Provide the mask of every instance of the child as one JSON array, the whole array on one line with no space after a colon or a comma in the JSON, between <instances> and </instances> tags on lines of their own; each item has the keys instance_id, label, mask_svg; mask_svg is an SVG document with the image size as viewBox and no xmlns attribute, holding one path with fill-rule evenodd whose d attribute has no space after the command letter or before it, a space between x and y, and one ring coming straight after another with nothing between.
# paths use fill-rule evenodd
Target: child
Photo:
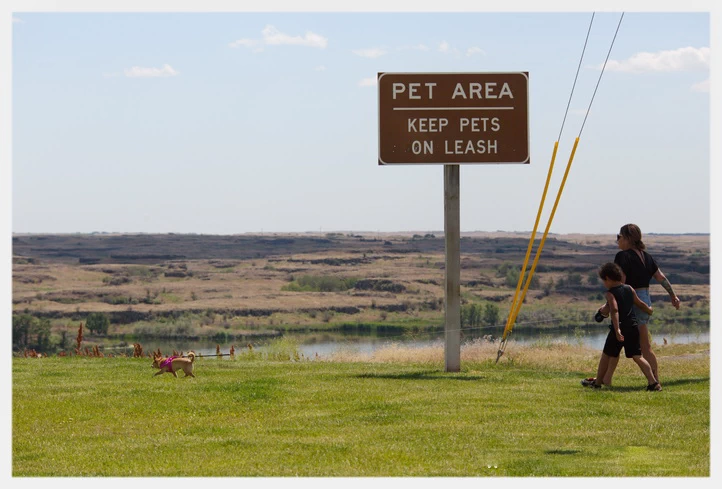
<instances>
[{"instance_id":1,"label":"child","mask_svg":"<svg viewBox=\"0 0 722 489\"><path fill-rule=\"evenodd\" d=\"M655 379L650 365L642 356L639 330L637 322L632 306L635 305L648 314L652 314L652 308L640 300L633 288L622 283L622 269L614 263L606 263L599 269L599 276L607 289L606 298L606 304L596 313L601 316L601 310L608 306L612 322L603 350L600 360L596 378L582 379L582 385L598 388L603 384L611 386L611 376L614 370L610 365L616 367L622 347L625 351L625 356L634 360L640 368L648 380L647 391L661 391L662 387Z\"/></svg>"}]
</instances>

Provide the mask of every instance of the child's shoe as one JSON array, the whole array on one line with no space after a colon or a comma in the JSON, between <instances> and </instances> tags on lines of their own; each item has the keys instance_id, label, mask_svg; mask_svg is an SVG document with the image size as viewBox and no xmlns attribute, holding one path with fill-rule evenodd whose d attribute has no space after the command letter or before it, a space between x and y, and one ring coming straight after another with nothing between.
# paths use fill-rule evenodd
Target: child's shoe
<instances>
[{"instance_id":1,"label":"child's shoe","mask_svg":"<svg viewBox=\"0 0 722 489\"><path fill-rule=\"evenodd\" d=\"M591 386L595 384L596 378L590 377L591 378L586 378L582 380L581 381L581 385L587 387Z\"/></svg>"},{"instance_id":2,"label":"child's shoe","mask_svg":"<svg viewBox=\"0 0 722 489\"><path fill-rule=\"evenodd\" d=\"M659 382L654 382L656 383L650 384L648 385L646 389L648 391L661 391L662 389L662 387Z\"/></svg>"}]
</instances>

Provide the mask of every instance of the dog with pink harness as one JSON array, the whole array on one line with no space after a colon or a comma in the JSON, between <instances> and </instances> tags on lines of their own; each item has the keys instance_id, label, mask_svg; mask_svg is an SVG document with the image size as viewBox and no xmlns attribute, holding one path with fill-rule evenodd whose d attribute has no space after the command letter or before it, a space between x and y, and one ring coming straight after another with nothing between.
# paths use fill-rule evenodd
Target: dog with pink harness
<instances>
[{"instance_id":1,"label":"dog with pink harness","mask_svg":"<svg viewBox=\"0 0 722 489\"><path fill-rule=\"evenodd\" d=\"M188 358L184 358L179 356L164 357L161 355L154 354L154 360L151 367L159 369L155 376L165 373L170 373L175 377L177 377L176 371L181 370L185 373L185 376L195 377L193 370L195 356L195 352L188 352Z\"/></svg>"}]
</instances>

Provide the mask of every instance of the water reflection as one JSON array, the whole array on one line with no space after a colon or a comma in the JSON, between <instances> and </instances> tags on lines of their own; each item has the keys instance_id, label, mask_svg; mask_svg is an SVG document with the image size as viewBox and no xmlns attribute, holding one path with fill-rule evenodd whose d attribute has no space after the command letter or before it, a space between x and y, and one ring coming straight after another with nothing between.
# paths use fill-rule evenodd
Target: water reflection
<instances>
[{"instance_id":1,"label":"water reflection","mask_svg":"<svg viewBox=\"0 0 722 489\"><path fill-rule=\"evenodd\" d=\"M170 354L173 350L186 352L192 350L201 355L215 355L217 346L226 355L233 345L238 355L251 344L255 351L262 352L266 351L271 343L281 338L297 345L298 352L308 358L323 357L341 350L350 350L361 353L370 353L393 344L414 348L443 345L443 332L423 333L389 333L314 332L310 333L289 333L277 338L249 338L220 343L214 341L174 340L155 339L139 340L145 352L150 352L159 348L165 354ZM542 343L565 342L571 344L578 344L601 350L604 344L608 329L603 328L554 331L542 331L514 330L508 340L523 345ZM682 331L653 332L652 337L654 343L661 345L666 339L669 344L706 343L710 341L709 328L705 327L687 328ZM462 342L469 341L491 334L497 343L503 329L492 333L488 331L465 331L462 335ZM132 354L132 346L105 347L105 351Z\"/></svg>"}]
</instances>

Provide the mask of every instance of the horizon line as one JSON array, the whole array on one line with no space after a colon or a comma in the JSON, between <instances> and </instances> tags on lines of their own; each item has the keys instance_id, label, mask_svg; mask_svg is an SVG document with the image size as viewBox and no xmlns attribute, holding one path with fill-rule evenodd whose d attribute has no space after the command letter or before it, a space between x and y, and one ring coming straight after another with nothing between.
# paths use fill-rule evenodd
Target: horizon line
<instances>
[{"instance_id":1,"label":"horizon line","mask_svg":"<svg viewBox=\"0 0 722 489\"><path fill-rule=\"evenodd\" d=\"M12 232L12 235L95 235L102 234L125 235L136 235L140 234L151 235L206 235L225 236L248 235L277 235L300 234L369 234L435 234L444 235L444 230L412 230L380 231L358 230L319 230L317 231L247 231L232 233L216 233L212 232L176 231L68 231L52 232L40 231ZM474 230L472 231L460 231L461 234L494 234L498 233L521 234L530 234L531 230L521 231L497 230L493 231ZM711 232L646 232L642 235L711 235ZM548 235L592 235L597 236L614 234L607 232L549 232ZM543 233L536 232L540 237Z\"/></svg>"}]
</instances>

